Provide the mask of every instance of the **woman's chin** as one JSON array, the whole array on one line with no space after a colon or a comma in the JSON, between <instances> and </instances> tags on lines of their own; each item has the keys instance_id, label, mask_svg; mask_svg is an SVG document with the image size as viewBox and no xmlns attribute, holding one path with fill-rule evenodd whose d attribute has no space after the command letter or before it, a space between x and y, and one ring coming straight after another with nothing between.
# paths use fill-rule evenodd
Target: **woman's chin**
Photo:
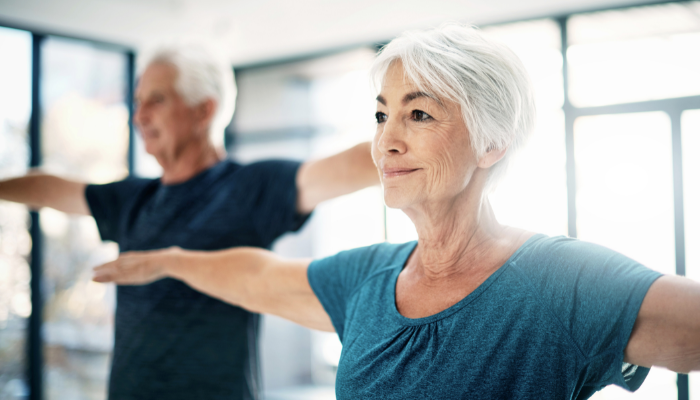
<instances>
[{"instance_id":1,"label":"woman's chin","mask_svg":"<svg viewBox=\"0 0 700 400\"><path fill-rule=\"evenodd\" d=\"M414 203L414 197L406 193L400 193L394 189L390 190L384 190L384 201L386 206L393 209L403 209L409 206Z\"/></svg>"}]
</instances>

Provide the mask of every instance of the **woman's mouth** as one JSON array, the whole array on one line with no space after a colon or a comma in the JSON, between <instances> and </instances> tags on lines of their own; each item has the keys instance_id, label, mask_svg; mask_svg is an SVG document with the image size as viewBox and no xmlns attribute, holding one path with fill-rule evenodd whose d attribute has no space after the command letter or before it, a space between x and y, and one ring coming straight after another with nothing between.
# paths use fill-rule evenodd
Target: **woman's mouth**
<instances>
[{"instance_id":1,"label":"woman's mouth","mask_svg":"<svg viewBox=\"0 0 700 400\"><path fill-rule=\"evenodd\" d=\"M384 168L383 171L383 177L386 178L392 178L404 176L408 175L420 169L418 168L413 169L411 168Z\"/></svg>"}]
</instances>

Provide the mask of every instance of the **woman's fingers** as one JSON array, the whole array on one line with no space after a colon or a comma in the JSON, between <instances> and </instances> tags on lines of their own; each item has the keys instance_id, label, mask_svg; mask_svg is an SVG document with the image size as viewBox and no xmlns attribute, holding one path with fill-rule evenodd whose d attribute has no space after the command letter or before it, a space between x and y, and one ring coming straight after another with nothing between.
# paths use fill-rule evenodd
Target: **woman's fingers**
<instances>
[{"instance_id":1,"label":"woman's fingers","mask_svg":"<svg viewBox=\"0 0 700 400\"><path fill-rule=\"evenodd\" d=\"M114 278L115 266L118 260L115 260L94 268L93 269L93 281L105 283L103 282L112 282Z\"/></svg>"},{"instance_id":2,"label":"woman's fingers","mask_svg":"<svg viewBox=\"0 0 700 400\"><path fill-rule=\"evenodd\" d=\"M141 254L125 253L121 255L118 259L94 268L94 272L93 281L102 283L109 282L125 285L135 285L146 284L162 278L160 271L161 269L157 260L158 254L154 252L150 254L146 253Z\"/></svg>"}]
</instances>

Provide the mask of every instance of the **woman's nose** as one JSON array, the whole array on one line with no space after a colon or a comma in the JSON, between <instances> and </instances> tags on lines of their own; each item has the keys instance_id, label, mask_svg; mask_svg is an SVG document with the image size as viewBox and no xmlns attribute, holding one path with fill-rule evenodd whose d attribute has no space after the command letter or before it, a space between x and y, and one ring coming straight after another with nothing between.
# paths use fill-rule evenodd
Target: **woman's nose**
<instances>
[{"instance_id":1,"label":"woman's nose","mask_svg":"<svg viewBox=\"0 0 700 400\"><path fill-rule=\"evenodd\" d=\"M405 140L405 128L399 121L395 121L390 118L383 124L383 128L378 132L377 149L384 154L402 154L406 152L407 148Z\"/></svg>"}]
</instances>

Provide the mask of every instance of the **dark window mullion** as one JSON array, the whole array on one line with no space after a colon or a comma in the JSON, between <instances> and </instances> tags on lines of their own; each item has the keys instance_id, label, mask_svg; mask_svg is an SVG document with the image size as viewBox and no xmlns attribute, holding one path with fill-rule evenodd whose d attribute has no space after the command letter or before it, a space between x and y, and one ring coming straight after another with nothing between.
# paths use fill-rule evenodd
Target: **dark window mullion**
<instances>
[{"instance_id":1,"label":"dark window mullion","mask_svg":"<svg viewBox=\"0 0 700 400\"><path fill-rule=\"evenodd\" d=\"M43 352L42 329L43 316L42 275L42 236L39 213L34 211L30 212L31 221L30 233L32 241L31 258L30 263L31 279L30 283L32 311L29 320L27 343L27 359L29 395L29 400L41 400L43 396ZM41 92L42 44L46 36L32 33L32 74L31 113L29 131L30 153L30 168L35 168L41 165L42 161L41 140Z\"/></svg>"},{"instance_id":2,"label":"dark window mullion","mask_svg":"<svg viewBox=\"0 0 700 400\"><path fill-rule=\"evenodd\" d=\"M130 51L125 53L126 59L126 103L129 115L128 122L129 135L128 142L128 166L129 176L135 176L135 136L133 119L134 111L134 97L135 75L135 53Z\"/></svg>"}]
</instances>

